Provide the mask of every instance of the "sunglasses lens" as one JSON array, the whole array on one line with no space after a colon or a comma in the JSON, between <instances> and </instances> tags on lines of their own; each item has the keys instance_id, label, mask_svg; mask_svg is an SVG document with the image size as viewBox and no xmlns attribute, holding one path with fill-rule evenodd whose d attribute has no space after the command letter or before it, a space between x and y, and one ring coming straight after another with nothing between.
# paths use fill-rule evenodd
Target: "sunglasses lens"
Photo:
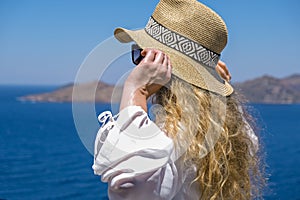
<instances>
[{"instance_id":1,"label":"sunglasses lens","mask_svg":"<svg viewBox=\"0 0 300 200\"><path fill-rule=\"evenodd\" d=\"M134 44L133 46L132 44L132 60L135 65L138 65L144 57L141 55L142 50L138 45Z\"/></svg>"}]
</instances>

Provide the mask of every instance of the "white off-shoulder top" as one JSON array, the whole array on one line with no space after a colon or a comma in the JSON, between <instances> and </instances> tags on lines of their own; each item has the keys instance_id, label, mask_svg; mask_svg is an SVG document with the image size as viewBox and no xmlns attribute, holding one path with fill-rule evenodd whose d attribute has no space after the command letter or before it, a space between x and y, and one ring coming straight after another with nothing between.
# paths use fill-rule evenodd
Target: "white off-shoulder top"
<instances>
[{"instance_id":1,"label":"white off-shoulder top","mask_svg":"<svg viewBox=\"0 0 300 200\"><path fill-rule=\"evenodd\" d=\"M198 199L199 197L196 184L190 184L196 175L196 166L184 167L180 159L174 161L174 145L172 140L165 135L153 121L150 120L147 113L140 106L129 106L121 111L117 116L113 116L109 111L104 112L98 116L99 121L103 123L97 134L95 142L94 160L93 169L95 174L100 175L103 182L108 182L108 191L109 199L116 200L133 199L156 200L164 199L168 200L173 199L179 200L186 199Z\"/></svg>"},{"instance_id":2,"label":"white off-shoulder top","mask_svg":"<svg viewBox=\"0 0 300 200\"><path fill-rule=\"evenodd\" d=\"M199 186L193 180L196 176L196 166L192 165L184 166L182 160L175 155L174 145L172 139L168 138L164 132L152 121L149 118L147 113L140 106L129 106L121 111L117 116L112 116L111 112L107 111L100 114L98 118L102 125L97 134L95 142L94 155L94 163L92 167L95 174L100 175L102 181L108 183L108 195L110 200L173 200L193 200L199 199L200 195ZM253 134L248 136L257 142L257 137Z\"/></svg>"}]
</instances>

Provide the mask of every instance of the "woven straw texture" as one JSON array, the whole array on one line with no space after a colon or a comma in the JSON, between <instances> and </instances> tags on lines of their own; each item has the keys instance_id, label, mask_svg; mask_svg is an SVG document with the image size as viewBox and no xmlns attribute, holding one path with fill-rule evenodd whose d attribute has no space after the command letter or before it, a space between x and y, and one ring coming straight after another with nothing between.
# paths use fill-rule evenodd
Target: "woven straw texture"
<instances>
[{"instance_id":1,"label":"woven straw texture","mask_svg":"<svg viewBox=\"0 0 300 200\"><path fill-rule=\"evenodd\" d=\"M165 27L190 39L200 44L219 55L226 45L227 41L227 31L226 26L222 19L213 11L209 8L195 0L161 0L158 4L152 16L158 22ZM122 28L117 28L114 33L116 38L121 42L129 42L134 41L142 48L154 48L165 52L170 58L172 66L172 73L178 77L196 86L215 93L225 96L232 94L233 90L230 84L220 78L217 73L213 68L206 67L185 55L159 42L146 33L145 29L132 31Z\"/></svg>"},{"instance_id":2,"label":"woven straw texture","mask_svg":"<svg viewBox=\"0 0 300 200\"><path fill-rule=\"evenodd\" d=\"M155 10L152 15L158 22L166 27L179 33L199 43L205 47L215 52L220 54L226 45L227 41L227 29L225 24L223 20L211 9L195 0L162 0L157 6Z\"/></svg>"}]
</instances>

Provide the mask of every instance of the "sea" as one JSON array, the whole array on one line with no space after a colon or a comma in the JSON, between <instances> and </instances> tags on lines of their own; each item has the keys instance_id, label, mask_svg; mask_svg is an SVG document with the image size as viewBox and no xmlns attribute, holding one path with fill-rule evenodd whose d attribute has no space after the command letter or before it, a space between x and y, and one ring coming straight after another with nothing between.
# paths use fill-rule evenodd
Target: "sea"
<instances>
[{"instance_id":1,"label":"sea","mask_svg":"<svg viewBox=\"0 0 300 200\"><path fill-rule=\"evenodd\" d=\"M99 176L94 175L92 168L93 156L87 149L80 138L74 122L71 103L44 103L19 101L18 97L29 94L51 91L56 88L52 86L13 86L1 85L0 90L0 200L36 199L40 200L60 199L107 200L107 185L101 181ZM261 128L261 139L264 145L265 159L267 164L268 186L264 195L264 199L271 200L275 199L288 200L300 199L300 105L281 105L249 104ZM110 109L111 104L97 104L97 111L99 112Z\"/></svg>"}]
</instances>

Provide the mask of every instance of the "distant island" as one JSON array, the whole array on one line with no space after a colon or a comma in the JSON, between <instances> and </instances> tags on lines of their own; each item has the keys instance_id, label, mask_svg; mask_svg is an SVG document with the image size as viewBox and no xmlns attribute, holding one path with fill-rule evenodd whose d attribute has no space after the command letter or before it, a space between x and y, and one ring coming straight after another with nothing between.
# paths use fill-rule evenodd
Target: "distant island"
<instances>
[{"instance_id":1,"label":"distant island","mask_svg":"<svg viewBox=\"0 0 300 200\"><path fill-rule=\"evenodd\" d=\"M244 95L247 100L251 103L278 104L293 104L300 103L300 74L295 74L281 79L266 75L255 79L239 83L234 83L233 85L236 91ZM23 101L46 102L98 102L108 103L113 102L117 102L121 99L122 88L112 85L97 81L97 82L78 84L69 84L50 92L39 94L30 94L26 96L19 97L19 100ZM73 91L76 91L76 95L73 95Z\"/></svg>"},{"instance_id":2,"label":"distant island","mask_svg":"<svg viewBox=\"0 0 300 200\"><path fill-rule=\"evenodd\" d=\"M19 97L18 100L22 101L43 102L102 102L104 103L117 102L121 99L122 87L116 87L113 85L107 84L102 82L94 81L95 82L76 84L68 84L58 88L50 92L43 93L37 94L31 94L24 96ZM73 92L76 91L76 94Z\"/></svg>"},{"instance_id":3,"label":"distant island","mask_svg":"<svg viewBox=\"0 0 300 200\"><path fill-rule=\"evenodd\" d=\"M239 93L243 94L248 101L252 103L276 104L300 104L300 74L295 74L281 79L266 75L255 79L246 81L241 83L235 83L234 86Z\"/></svg>"}]
</instances>

